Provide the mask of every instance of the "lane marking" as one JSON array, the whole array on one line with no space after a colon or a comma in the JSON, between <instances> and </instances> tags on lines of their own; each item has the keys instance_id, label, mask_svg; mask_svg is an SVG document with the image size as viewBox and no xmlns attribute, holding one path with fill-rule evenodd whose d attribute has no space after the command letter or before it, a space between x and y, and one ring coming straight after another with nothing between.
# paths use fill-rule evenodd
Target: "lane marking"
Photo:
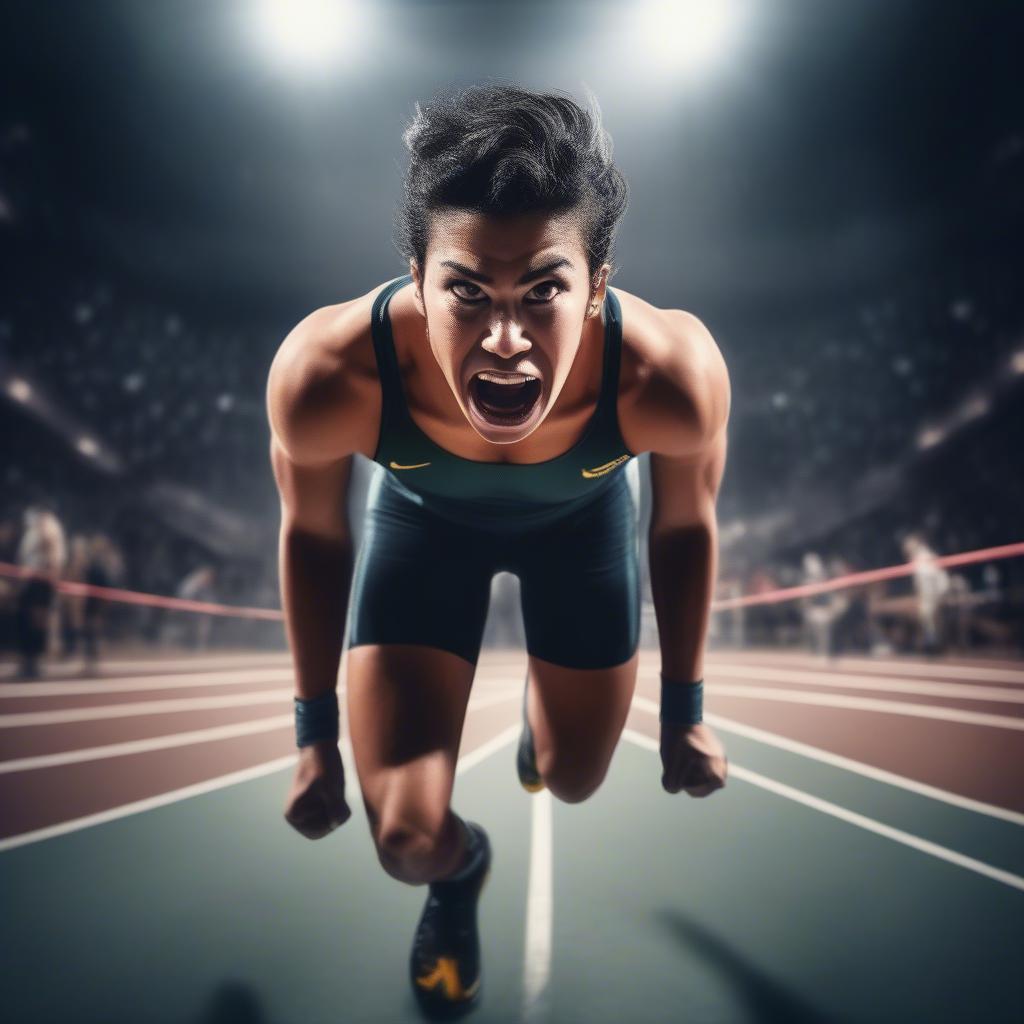
<instances>
[{"instance_id":1,"label":"lane marking","mask_svg":"<svg viewBox=\"0 0 1024 1024\"><path fill-rule=\"evenodd\" d=\"M291 658L288 652L269 651L264 653L254 652L217 657L180 657L113 660L102 659L98 672L86 673L68 664L57 662L44 663L46 674L44 680L17 681L18 666L10 661L1 664L11 670L6 673L0 673L0 689L11 687L30 689L47 681L89 681L115 678L119 676L157 671L162 673L173 672L185 673L229 669L240 669L244 667L262 668L291 665Z\"/></svg>"},{"instance_id":2,"label":"lane marking","mask_svg":"<svg viewBox=\"0 0 1024 1024\"><path fill-rule=\"evenodd\" d=\"M801 704L823 706L949 721L961 724L980 725L1024 731L1024 719L987 713L895 701L829 694L817 694L806 691L775 689L755 685L723 684L714 684L710 692L714 695Z\"/></svg>"},{"instance_id":3,"label":"lane marking","mask_svg":"<svg viewBox=\"0 0 1024 1024\"><path fill-rule=\"evenodd\" d=\"M26 684L12 684L0 688L0 699L19 699L142 691L188 689L215 686L231 686L264 682L291 682L294 678L294 671L289 668L223 672L212 675L194 673L114 679L105 681L61 682Z\"/></svg>"},{"instance_id":4,"label":"lane marking","mask_svg":"<svg viewBox=\"0 0 1024 1024\"><path fill-rule=\"evenodd\" d=\"M912 677L942 677L962 679L966 676L985 681L1024 684L1024 669L1003 668L980 664L959 664L944 662L909 662L885 658L875 659L842 657L826 660L820 656L802 656L798 654L780 654L772 650L756 651L721 651L708 653L707 664L716 664L719 658L742 660L749 657L755 665L767 663L803 665L809 668L852 669L869 673L876 671Z\"/></svg>"},{"instance_id":5,"label":"lane marking","mask_svg":"<svg viewBox=\"0 0 1024 1024\"><path fill-rule=\"evenodd\" d=\"M715 714L704 714L704 720L717 729L743 736L832 766L967 810L1002 820L1017 825L1024 825L1024 814L1008 809L976 800L911 779L841 755ZM635 697L632 704L639 709L658 717L661 708L656 702L642 697Z\"/></svg>"},{"instance_id":6,"label":"lane marking","mask_svg":"<svg viewBox=\"0 0 1024 1024\"><path fill-rule=\"evenodd\" d=\"M298 758L296 753L284 757L178 789L44 828L0 839L0 852L4 851L112 821L234 785L250 781L294 765Z\"/></svg>"},{"instance_id":7,"label":"lane marking","mask_svg":"<svg viewBox=\"0 0 1024 1024\"><path fill-rule=\"evenodd\" d=\"M217 790L253 780L293 766L299 760L296 753L248 768L233 772L168 792L40 829L0 839L0 852L63 835L177 802ZM520 725L516 724L468 754L457 763L456 774L460 774L479 763L518 737ZM351 781L357 778L348 739L343 737L340 744L343 762L346 772L346 795Z\"/></svg>"},{"instance_id":8,"label":"lane marking","mask_svg":"<svg viewBox=\"0 0 1024 1024\"><path fill-rule=\"evenodd\" d=\"M294 725L294 713L204 729L106 745L0 761L0 774L29 770L148 752L254 734ZM472 712L512 700L518 696L519 691L512 689L470 700L466 713ZM339 687L337 693L340 698L345 692L345 687Z\"/></svg>"},{"instance_id":9,"label":"lane marking","mask_svg":"<svg viewBox=\"0 0 1024 1024\"><path fill-rule=\"evenodd\" d=\"M167 749L228 739L265 732L294 725L294 714L290 713L252 721L152 738L42 755L19 758L0 762L0 774L39 769Z\"/></svg>"},{"instance_id":10,"label":"lane marking","mask_svg":"<svg viewBox=\"0 0 1024 1024\"><path fill-rule=\"evenodd\" d=\"M730 762L729 775L820 812L957 866L1024 892L1024 878L890 826L769 778ZM659 753L659 743L643 734L627 728L622 734L624 738L645 749Z\"/></svg>"},{"instance_id":11,"label":"lane marking","mask_svg":"<svg viewBox=\"0 0 1024 1024\"><path fill-rule=\"evenodd\" d=\"M0 716L0 729L59 724L137 716L164 714L234 707L246 707L258 704L281 703L294 698L294 687L219 696L158 700L85 708L78 708L55 711L16 713Z\"/></svg>"},{"instance_id":12,"label":"lane marking","mask_svg":"<svg viewBox=\"0 0 1024 1024\"><path fill-rule=\"evenodd\" d=\"M785 669L722 663L716 663L708 674L712 676L722 675L742 678L843 688L944 697L952 699L1024 704L1024 690L1004 687L990 687L967 683L952 683L902 680L883 676L828 674L797 669Z\"/></svg>"},{"instance_id":13,"label":"lane marking","mask_svg":"<svg viewBox=\"0 0 1024 1024\"><path fill-rule=\"evenodd\" d=\"M552 945L553 879L552 796L546 788L532 795L531 840L524 952L523 1019L528 1024L535 1024L547 1018L545 995L550 976L551 952ZM517 737L522 726L516 726Z\"/></svg>"}]
</instances>

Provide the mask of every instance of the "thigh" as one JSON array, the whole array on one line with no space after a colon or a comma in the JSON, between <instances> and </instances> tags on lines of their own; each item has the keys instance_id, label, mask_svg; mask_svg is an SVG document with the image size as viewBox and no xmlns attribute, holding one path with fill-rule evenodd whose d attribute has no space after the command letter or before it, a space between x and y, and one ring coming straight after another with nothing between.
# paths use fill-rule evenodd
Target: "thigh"
<instances>
[{"instance_id":1,"label":"thigh","mask_svg":"<svg viewBox=\"0 0 1024 1024\"><path fill-rule=\"evenodd\" d=\"M374 838L378 838L381 828L396 828L433 836L439 834L449 807L460 740L475 666L450 652L419 645L361 645L347 651L346 692L348 728L359 784Z\"/></svg>"},{"instance_id":2,"label":"thigh","mask_svg":"<svg viewBox=\"0 0 1024 1024\"><path fill-rule=\"evenodd\" d=\"M582 798L592 792L604 777L626 721L635 690L639 653L638 649L627 661L619 665L600 669L573 669L547 662L533 656L529 656L527 710L533 733L538 766L552 788Z\"/></svg>"},{"instance_id":3,"label":"thigh","mask_svg":"<svg viewBox=\"0 0 1024 1024\"><path fill-rule=\"evenodd\" d=\"M414 644L446 650L473 664L478 660L494 571L491 554L474 531L460 527L424 510L385 479L372 489L362 539L353 572L347 646L394 644Z\"/></svg>"},{"instance_id":4,"label":"thigh","mask_svg":"<svg viewBox=\"0 0 1024 1024\"><path fill-rule=\"evenodd\" d=\"M525 538L516 571L520 578L522 610L528 654L542 662L577 669L606 669L628 662L638 648L640 624L640 594L635 507L625 479L620 476L615 485L584 509Z\"/></svg>"}]
</instances>

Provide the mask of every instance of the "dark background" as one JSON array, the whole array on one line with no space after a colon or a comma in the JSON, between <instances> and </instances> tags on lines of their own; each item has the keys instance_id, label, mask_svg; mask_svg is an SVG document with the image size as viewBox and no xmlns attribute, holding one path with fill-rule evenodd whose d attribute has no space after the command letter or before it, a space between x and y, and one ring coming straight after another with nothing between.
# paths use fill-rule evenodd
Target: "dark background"
<instances>
[{"instance_id":1,"label":"dark background","mask_svg":"<svg viewBox=\"0 0 1024 1024\"><path fill-rule=\"evenodd\" d=\"M332 51L285 60L261 3L104 2L4 5L0 44L0 391L2 513L14 521L29 500L50 499L68 530L106 528L126 550L128 584L165 591L192 565L211 558L228 569L223 597L276 606L277 498L268 462L264 391L270 360L286 332L312 308L352 297L406 271L391 238L405 157L400 135L415 105L443 86L495 79L597 96L632 198L618 236L615 284L661 306L687 309L705 320L726 356L733 383L729 462L718 506L723 573L743 577L768 564L784 574L810 545L862 568L899 562L901 533L920 529L940 554L1019 540L1024 300L1021 295L1024 132L1019 52L1024 16L1021 4L907 0L735 2L731 30L704 63L687 56L687 26L650 30L641 3L382 3L354 5ZM678 45L674 59L655 61L651 47L666 38Z\"/></svg>"}]
</instances>

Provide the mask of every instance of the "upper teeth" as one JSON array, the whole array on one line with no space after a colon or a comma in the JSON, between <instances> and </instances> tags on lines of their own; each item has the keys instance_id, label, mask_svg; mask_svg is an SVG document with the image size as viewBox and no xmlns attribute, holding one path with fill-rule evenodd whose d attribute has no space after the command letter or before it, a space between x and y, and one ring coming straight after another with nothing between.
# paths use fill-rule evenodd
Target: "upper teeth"
<instances>
[{"instance_id":1,"label":"upper teeth","mask_svg":"<svg viewBox=\"0 0 1024 1024\"><path fill-rule=\"evenodd\" d=\"M520 384L524 382L537 379L535 377L525 374L520 373L512 374L501 374L485 371L478 374L481 379L494 383L503 384Z\"/></svg>"}]
</instances>

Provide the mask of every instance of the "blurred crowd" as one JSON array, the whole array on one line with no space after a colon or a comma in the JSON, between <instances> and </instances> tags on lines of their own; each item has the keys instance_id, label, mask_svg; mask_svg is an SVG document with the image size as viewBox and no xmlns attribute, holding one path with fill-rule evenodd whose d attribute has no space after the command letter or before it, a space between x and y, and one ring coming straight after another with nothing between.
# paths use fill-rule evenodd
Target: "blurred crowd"
<instances>
[{"instance_id":1,"label":"blurred crowd","mask_svg":"<svg viewBox=\"0 0 1024 1024\"><path fill-rule=\"evenodd\" d=\"M154 546L140 546L138 537L115 538L102 530L70 529L58 514L56 503L37 501L25 507L21 516L0 517L0 562L7 568L0 576L0 650L16 655L16 678L27 680L42 678L45 663L73 662L80 671L95 675L100 669L102 652L116 650L120 653L187 650L200 652L214 647L245 648L279 645L281 632L274 623L165 607L157 601L140 603L121 602L110 588L200 602L240 604L253 593L254 582L244 566L220 565L200 552L178 561L170 538L163 536ZM255 592L264 607L274 608L278 599L273 581L268 580Z\"/></svg>"},{"instance_id":2,"label":"blurred crowd","mask_svg":"<svg viewBox=\"0 0 1024 1024\"><path fill-rule=\"evenodd\" d=\"M943 567L936 552L920 532L908 532L901 538L902 563L910 567L907 575L865 583L840 583L850 575L880 567L855 563L842 555L806 551L799 562L760 567L747 577L722 575L717 582L716 599L724 601L759 595L766 600L721 610L712 619L708 642L713 646L740 648L750 646L801 646L826 658L844 654L883 656L895 654L925 655L986 654L1017 658L1024 655L1024 578L1017 559L986 561L950 568ZM784 589L825 584L831 581L836 584L802 596L769 598Z\"/></svg>"}]
</instances>

